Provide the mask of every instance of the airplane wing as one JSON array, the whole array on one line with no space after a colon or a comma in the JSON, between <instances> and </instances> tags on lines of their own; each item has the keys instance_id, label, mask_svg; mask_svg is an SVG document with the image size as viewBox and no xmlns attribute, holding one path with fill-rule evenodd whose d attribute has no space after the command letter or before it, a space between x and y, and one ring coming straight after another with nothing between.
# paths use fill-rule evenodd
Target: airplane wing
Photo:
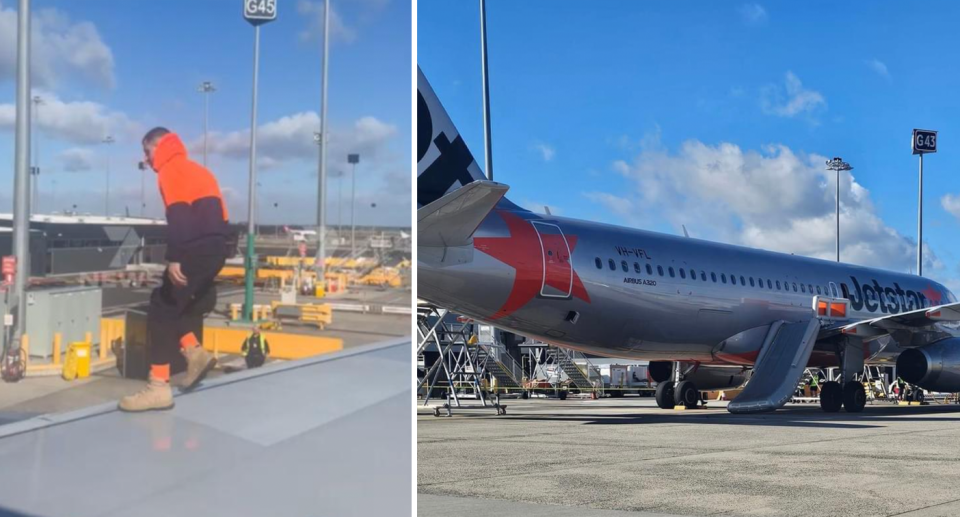
<instances>
[{"instance_id":1,"label":"airplane wing","mask_svg":"<svg viewBox=\"0 0 960 517\"><path fill-rule=\"evenodd\" d=\"M411 422L410 338L405 338L223 376L192 392L178 395L174 410L136 414L119 413L114 402L59 415L44 416L0 426L0 514L21 517L163 516L178 515L230 516L249 515L407 515L411 508Z\"/></svg>"},{"instance_id":2,"label":"airplane wing","mask_svg":"<svg viewBox=\"0 0 960 517\"><path fill-rule=\"evenodd\" d=\"M839 331L844 334L848 334L866 338L884 335L896 330L917 330L941 322L960 321L960 302L948 304L906 312L888 315L882 317L860 321L839 327Z\"/></svg>"},{"instance_id":3,"label":"airplane wing","mask_svg":"<svg viewBox=\"0 0 960 517\"><path fill-rule=\"evenodd\" d=\"M438 199L417 210L418 227L417 231L418 235L417 246L461 246L469 243L476 229L510 187L504 184L483 180L477 180Z\"/></svg>"}]
</instances>

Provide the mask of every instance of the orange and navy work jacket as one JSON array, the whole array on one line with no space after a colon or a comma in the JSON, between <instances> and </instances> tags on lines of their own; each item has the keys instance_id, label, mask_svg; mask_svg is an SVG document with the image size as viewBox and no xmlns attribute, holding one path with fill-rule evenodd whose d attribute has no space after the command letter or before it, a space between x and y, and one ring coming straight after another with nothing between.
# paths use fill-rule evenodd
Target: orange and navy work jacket
<instances>
[{"instance_id":1,"label":"orange and navy work jacket","mask_svg":"<svg viewBox=\"0 0 960 517\"><path fill-rule=\"evenodd\" d=\"M207 169L188 158L186 149L178 136L172 132L160 138L154 151L153 165L157 173L160 192L164 202L168 227L166 260L173 262L181 262L195 255L219 255L225 252L228 229L228 214L216 179Z\"/></svg>"}]
</instances>

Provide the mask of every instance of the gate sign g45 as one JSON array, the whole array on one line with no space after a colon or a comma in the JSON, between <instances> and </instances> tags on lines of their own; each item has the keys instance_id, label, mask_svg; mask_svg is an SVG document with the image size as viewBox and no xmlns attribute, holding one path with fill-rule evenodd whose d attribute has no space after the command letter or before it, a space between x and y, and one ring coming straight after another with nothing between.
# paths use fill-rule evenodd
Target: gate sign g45
<instances>
[{"instance_id":1,"label":"gate sign g45","mask_svg":"<svg viewBox=\"0 0 960 517\"><path fill-rule=\"evenodd\" d=\"M243 0L244 8L243 15L245 19L253 25L257 25L269 22L275 20L277 16L276 4L277 0Z\"/></svg>"},{"instance_id":2,"label":"gate sign g45","mask_svg":"<svg viewBox=\"0 0 960 517\"><path fill-rule=\"evenodd\" d=\"M912 146L913 154L935 153L937 150L937 131L914 129L913 131Z\"/></svg>"}]
</instances>

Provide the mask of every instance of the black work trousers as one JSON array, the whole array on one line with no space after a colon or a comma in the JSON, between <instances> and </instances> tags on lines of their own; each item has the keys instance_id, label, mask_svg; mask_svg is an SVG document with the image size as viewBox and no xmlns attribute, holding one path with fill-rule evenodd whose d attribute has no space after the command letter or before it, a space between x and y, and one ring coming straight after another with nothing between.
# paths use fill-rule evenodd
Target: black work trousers
<instances>
[{"instance_id":1,"label":"black work trousers","mask_svg":"<svg viewBox=\"0 0 960 517\"><path fill-rule=\"evenodd\" d=\"M171 364L173 373L183 369L183 358L180 352L180 338L192 332L198 340L202 339L203 317L215 308L217 298L215 279L225 263L224 255L198 255L181 262L181 271L187 279L187 285L183 286L174 285L165 271L162 285L152 292L148 314L147 328L150 363L158 365Z\"/></svg>"}]
</instances>

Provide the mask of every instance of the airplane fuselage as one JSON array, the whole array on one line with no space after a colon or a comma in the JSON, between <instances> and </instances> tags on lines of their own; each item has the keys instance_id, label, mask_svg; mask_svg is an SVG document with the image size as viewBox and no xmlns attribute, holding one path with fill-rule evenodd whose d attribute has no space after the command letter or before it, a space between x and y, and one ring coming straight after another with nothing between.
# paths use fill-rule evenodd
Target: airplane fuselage
<instances>
[{"instance_id":1,"label":"airplane fuselage","mask_svg":"<svg viewBox=\"0 0 960 517\"><path fill-rule=\"evenodd\" d=\"M535 214L501 205L483 220L470 245L455 247L418 247L418 296L473 318L524 335L598 355L636 359L697 361L705 363L752 365L770 324L778 320L795 321L810 317L814 295L849 298L853 319L873 318L957 300L942 284L917 276L591 222ZM864 354L873 362L895 359L903 347L924 343L899 343L891 335L869 341ZM823 366L836 365L836 353L820 345L809 362ZM911 338L927 341L945 337L938 334Z\"/></svg>"}]
</instances>

